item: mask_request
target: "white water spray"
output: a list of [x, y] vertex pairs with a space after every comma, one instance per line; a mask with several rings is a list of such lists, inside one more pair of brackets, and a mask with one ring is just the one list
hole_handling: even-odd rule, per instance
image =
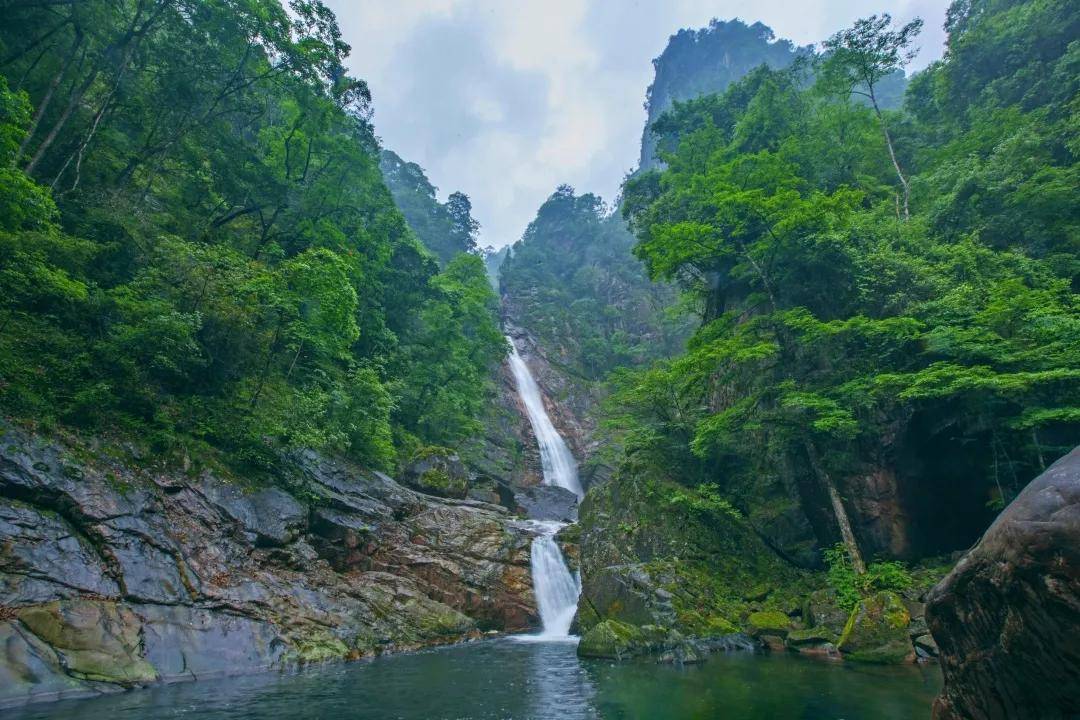
[[580, 587], [579, 581], [569, 570], [554, 536], [565, 524], [548, 521], [535, 521], [542, 533], [533, 542], [531, 548], [531, 568], [536, 598], [543, 628], [541, 633], [530, 637], [537, 640], [553, 640], [570, 639], [569, 632], [576, 610]]
[[512, 350], [508, 360], [535, 436], [538, 442], [542, 465], [544, 484], [560, 486], [575, 493], [579, 499], [583, 497], [583, 491], [578, 477], [576, 461], [563, 439], [554, 426], [546, 411], [539, 388], [527, 365], [521, 357], [512, 339], [508, 337]]

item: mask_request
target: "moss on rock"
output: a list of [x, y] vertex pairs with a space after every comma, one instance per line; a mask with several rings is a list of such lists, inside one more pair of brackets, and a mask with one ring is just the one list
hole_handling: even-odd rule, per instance
[[747, 623], [752, 635], [773, 635], [786, 636], [791, 627], [790, 618], [784, 613], [773, 610], [764, 610], [751, 613], [748, 618]]
[[603, 658], [620, 660], [642, 654], [659, 651], [676, 645], [683, 639], [678, 634], [674, 634], [666, 628], [650, 625], [640, 626], [609, 619], [598, 624], [583, 635], [578, 645], [577, 654], [582, 657]]
[[141, 622], [129, 608], [115, 602], [90, 600], [70, 600], [25, 607], [18, 611], [18, 619], [29, 631], [53, 648], [62, 659], [68, 674], [79, 679], [113, 683], [128, 686], [153, 682], [159, 676], [154, 667], [142, 657]]
[[900, 596], [890, 591], [882, 591], [860, 601], [849, 618], [838, 645], [845, 658], [853, 661], [882, 664], [897, 664], [905, 661], [913, 652], [908, 630], [910, 615]]
[[669, 480], [633, 475], [633, 470], [624, 467], [613, 479], [589, 492], [580, 509], [583, 592], [578, 619], [584, 632], [607, 619], [639, 626], [650, 624], [665, 626], [688, 637], [717, 637], [738, 632], [743, 625], [739, 620], [759, 611], [772, 620], [761, 623], [774, 637], [791, 627], [785, 611], [799, 608], [804, 597], [820, 585], [810, 573], [797, 569], [768, 547], [744, 518], [728, 512], [702, 512], [672, 499], [686, 496], [686, 488]]
[[469, 488], [467, 471], [458, 456], [445, 448], [429, 447], [418, 452], [402, 471], [401, 481], [414, 489], [427, 494], [443, 497], [464, 498], [467, 494]]
[[577, 652], [579, 656], [588, 657], [620, 659], [634, 654], [633, 649], [640, 636], [640, 630], [635, 626], [615, 620], [604, 620], [586, 632], [582, 637], [578, 645]]
[[343, 659], [350, 655], [350, 650], [344, 641], [325, 632], [317, 632], [297, 641], [290, 659], [303, 664], [307, 664], [327, 662]]

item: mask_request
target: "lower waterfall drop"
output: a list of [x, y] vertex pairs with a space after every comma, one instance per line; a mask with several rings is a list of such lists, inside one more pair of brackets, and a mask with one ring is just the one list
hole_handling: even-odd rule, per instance
[[569, 633], [576, 610], [580, 587], [579, 580], [571, 573], [555, 538], [556, 533], [565, 525], [559, 522], [545, 521], [535, 521], [542, 533], [531, 544], [531, 570], [536, 598], [542, 625], [542, 632], [532, 637], [538, 640], [571, 640]]

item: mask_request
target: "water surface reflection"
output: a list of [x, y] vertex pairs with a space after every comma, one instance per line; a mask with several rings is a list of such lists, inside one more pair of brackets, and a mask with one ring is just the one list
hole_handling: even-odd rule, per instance
[[929, 717], [929, 705], [941, 682], [937, 668], [873, 668], [826, 664], [782, 656], [765, 656], [740, 653], [714, 656], [702, 666], [672, 667], [645, 662], [622, 664], [578, 660], [573, 643], [521, 642], [504, 639], [358, 663], [311, 668], [294, 674], [267, 674], [180, 684], [83, 701], [67, 701], [0, 712], [0, 720], [195, 720], [387, 720], [469, 719], [557, 720], [599, 719], [684, 720], [703, 718], [754, 720], [793, 718], [801, 720], [905, 720]]

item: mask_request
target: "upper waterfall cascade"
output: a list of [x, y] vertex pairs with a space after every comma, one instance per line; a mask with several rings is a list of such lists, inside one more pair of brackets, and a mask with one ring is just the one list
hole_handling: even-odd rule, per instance
[[577, 464], [565, 441], [555, 428], [546, 410], [540, 389], [512, 339], [508, 337], [511, 347], [509, 362], [523, 403], [540, 450], [544, 483], [562, 487], [575, 493], [579, 499], [584, 495], [577, 471]]

